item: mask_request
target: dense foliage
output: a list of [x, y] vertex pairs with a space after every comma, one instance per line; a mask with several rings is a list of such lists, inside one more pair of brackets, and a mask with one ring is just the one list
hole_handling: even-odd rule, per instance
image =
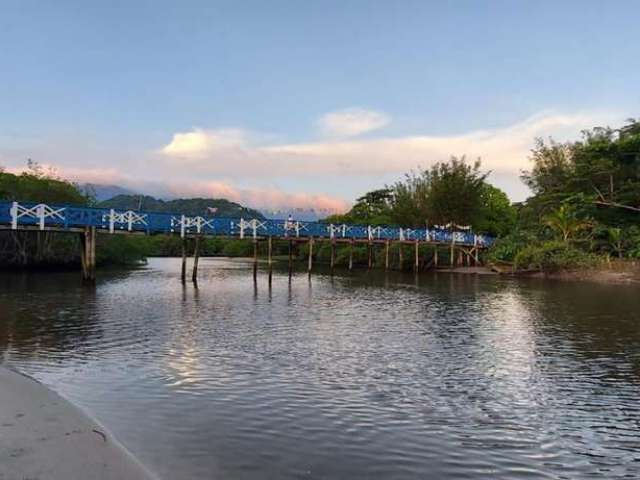
[[408, 173], [404, 179], [382, 189], [374, 190], [357, 199], [352, 209], [344, 215], [338, 215], [327, 218], [326, 222], [341, 223], [358, 223], [375, 225], [386, 224], [395, 224], [405, 226], [443, 225], [470, 226], [476, 231], [493, 235], [503, 235], [510, 231], [515, 224], [516, 212], [505, 193], [486, 182], [487, 173], [481, 172], [479, 160], [470, 165], [464, 158], [453, 157], [447, 162], [437, 163], [429, 169]]
[[628, 124], [619, 129], [597, 128], [584, 132], [580, 141], [560, 143], [551, 140], [537, 139], [531, 157], [532, 169], [523, 173], [522, 178], [534, 194], [519, 208], [516, 229], [498, 242], [491, 252], [492, 260], [513, 262], [517, 268], [536, 268], [548, 270], [587, 266], [611, 257], [624, 258], [640, 258], [640, 122], [631, 119]]

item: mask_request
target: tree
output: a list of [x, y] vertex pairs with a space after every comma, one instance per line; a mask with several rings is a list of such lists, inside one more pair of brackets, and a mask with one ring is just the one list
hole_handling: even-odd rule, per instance
[[388, 188], [373, 190], [358, 198], [350, 213], [355, 218], [361, 219], [368, 224], [384, 224], [390, 222], [390, 205], [392, 197], [392, 191]]
[[572, 203], [581, 216], [588, 216], [605, 225], [629, 225], [637, 222], [640, 211], [640, 122], [631, 119], [628, 124], [617, 130], [599, 127], [584, 131], [580, 141], [563, 143], [556, 143], [551, 139], [547, 142], [537, 139], [532, 155], [533, 169], [523, 173], [522, 178], [535, 194], [527, 203], [541, 215], [550, 210], [557, 208], [563, 203]]
[[575, 211], [571, 206], [564, 204], [559, 208], [543, 217], [543, 223], [553, 231], [559, 235], [563, 242], [568, 243], [570, 239], [574, 238], [576, 234], [585, 229], [590, 225], [588, 222], [582, 221], [576, 217]]
[[428, 172], [429, 186], [425, 204], [428, 221], [434, 224], [470, 225], [479, 217], [482, 207], [482, 199], [485, 180], [488, 174], [480, 172], [480, 160], [476, 160], [473, 164], [468, 164], [464, 157], [459, 158], [451, 157], [450, 161], [436, 164]]
[[475, 232], [501, 237], [508, 234], [514, 230], [517, 222], [517, 210], [511, 203], [507, 195], [503, 191], [485, 182], [483, 186], [481, 198], [481, 209], [478, 217], [471, 222]]
[[623, 258], [624, 242], [623, 231], [619, 228], [609, 228], [607, 231], [609, 244], [614, 252], [617, 254], [618, 258]]

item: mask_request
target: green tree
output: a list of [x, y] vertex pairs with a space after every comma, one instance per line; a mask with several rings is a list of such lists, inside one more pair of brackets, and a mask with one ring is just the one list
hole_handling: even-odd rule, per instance
[[485, 182], [483, 186], [481, 200], [481, 210], [477, 218], [471, 222], [473, 227], [476, 232], [487, 234], [500, 237], [507, 235], [514, 230], [517, 222], [517, 212], [505, 192]]
[[482, 199], [485, 180], [488, 174], [480, 172], [481, 160], [477, 160], [472, 164], [467, 163], [464, 157], [460, 158], [452, 157], [449, 161], [436, 164], [430, 170], [426, 176], [429, 184], [425, 203], [427, 218], [430, 223], [441, 224], [470, 225], [479, 217], [482, 207]]
[[543, 217], [543, 223], [559, 236], [563, 242], [567, 243], [577, 235], [581, 231], [586, 229], [590, 224], [577, 218], [575, 211], [571, 206], [564, 204], [557, 209]]

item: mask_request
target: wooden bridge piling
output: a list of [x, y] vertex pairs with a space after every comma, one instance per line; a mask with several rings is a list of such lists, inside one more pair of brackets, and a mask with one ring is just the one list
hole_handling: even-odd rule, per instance
[[270, 288], [272, 284], [272, 273], [273, 269], [272, 252], [272, 238], [270, 235], [267, 242], [268, 244], [268, 281]]
[[414, 270], [417, 274], [419, 267], [419, 240], [415, 240], [415, 257]]
[[96, 275], [95, 271], [96, 267], [96, 238], [97, 236], [96, 227], [85, 227], [84, 232], [81, 236], [81, 255], [82, 277], [83, 284], [94, 284], [96, 279]]
[[368, 243], [368, 269], [371, 269], [373, 266], [373, 244], [370, 240]]
[[330, 254], [330, 270], [332, 276], [334, 274], [335, 262], [335, 248], [336, 246], [335, 239], [331, 239], [330, 246], [331, 251]]
[[308, 242], [308, 272], [309, 276], [311, 276], [313, 263], [313, 248], [314, 240], [312, 236], [310, 236]]
[[389, 240], [386, 240], [385, 243], [385, 271], [388, 271], [389, 269], [389, 248], [390, 244]]
[[255, 236], [253, 239], [253, 277], [255, 281], [257, 279], [258, 259], [258, 240]]
[[289, 260], [288, 266], [289, 276], [291, 279], [293, 268], [293, 240], [289, 238], [288, 255], [288, 262]]
[[455, 268], [455, 249], [453, 239], [452, 242], [450, 246], [450, 266], [451, 268]]
[[200, 246], [201, 240], [200, 235], [196, 235], [194, 242], [194, 260], [192, 272], [192, 282], [197, 284], [197, 279], [198, 267], [200, 252]]
[[354, 241], [352, 238], [349, 243], [349, 263], [348, 268], [350, 272], [352, 271], [353, 267], [353, 249]]
[[403, 246], [402, 242], [399, 242], [398, 255], [398, 270], [402, 271], [403, 269]]
[[183, 237], [181, 247], [182, 260], [181, 265], [181, 280], [184, 284], [186, 281], [186, 273], [187, 251], [187, 244], [186, 246], [187, 239]]

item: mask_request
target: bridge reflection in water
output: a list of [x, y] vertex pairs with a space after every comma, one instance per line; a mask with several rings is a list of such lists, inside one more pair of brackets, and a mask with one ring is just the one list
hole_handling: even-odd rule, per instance
[[[192, 280], [196, 282], [201, 238], [211, 236], [245, 239], [252, 239], [254, 246], [254, 279], [257, 275], [258, 243], [266, 240], [270, 284], [272, 279], [273, 249], [273, 239], [289, 241], [289, 272], [293, 269], [293, 244], [300, 242], [308, 244], [308, 272], [312, 272], [314, 253], [313, 249], [316, 242], [329, 242], [331, 246], [331, 271], [335, 270], [335, 246], [341, 243], [350, 245], [349, 269], [353, 269], [353, 244], [368, 244], [368, 267], [373, 267], [373, 251], [376, 244], [383, 244], [385, 249], [385, 269], [390, 269], [389, 250], [391, 244], [410, 245], [414, 247], [414, 270], [418, 271], [420, 263], [420, 246], [426, 244], [434, 246], [434, 253], [429, 266], [438, 267], [438, 250], [445, 246], [449, 252], [448, 266], [453, 267], [460, 265], [478, 265], [480, 261], [479, 252], [493, 243], [494, 238], [475, 234], [469, 229], [439, 228], [406, 228], [395, 226], [382, 226], [343, 224], [338, 225], [321, 222], [303, 222], [295, 220], [278, 220], [234, 218], [211, 216], [192, 216], [179, 214], [110, 209], [27, 202], [0, 201], [0, 229], [69, 232], [81, 235], [82, 243], [81, 252], [83, 280], [90, 283], [95, 282], [95, 263], [96, 237], [98, 233], [113, 234], [178, 234], [183, 238], [181, 279], [186, 279], [187, 238], [195, 238]], [[401, 248], [399, 262], [403, 263]]]

